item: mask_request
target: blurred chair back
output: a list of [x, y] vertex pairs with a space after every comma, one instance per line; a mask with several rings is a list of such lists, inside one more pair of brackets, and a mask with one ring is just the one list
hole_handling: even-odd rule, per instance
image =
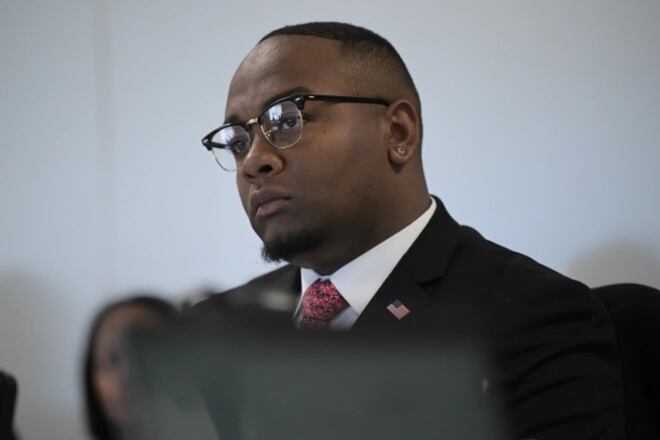
[[626, 432], [628, 440], [660, 438], [660, 291], [651, 287], [635, 284], [615, 284], [592, 289], [605, 306], [614, 325], [622, 370], [626, 416]]
[[13, 422], [15, 405], [17, 393], [17, 384], [15, 379], [10, 375], [0, 370], [0, 439], [6, 439], [11, 440], [15, 438], [13, 428]]

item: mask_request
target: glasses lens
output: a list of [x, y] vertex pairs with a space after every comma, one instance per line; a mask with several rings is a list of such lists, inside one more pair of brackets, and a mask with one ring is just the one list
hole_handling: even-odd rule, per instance
[[249, 150], [251, 144], [251, 140], [248, 132], [243, 126], [237, 125], [233, 125], [224, 128], [216, 133], [211, 140], [213, 144], [212, 151], [219, 165], [224, 169], [230, 171], [236, 170]]
[[294, 102], [290, 101], [284, 101], [284, 102], [273, 105], [263, 114], [262, 127], [264, 134], [273, 145], [279, 148], [286, 148], [296, 143], [302, 137], [302, 114]]

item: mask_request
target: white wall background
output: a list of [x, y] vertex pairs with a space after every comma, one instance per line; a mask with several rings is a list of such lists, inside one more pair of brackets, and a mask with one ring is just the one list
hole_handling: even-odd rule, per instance
[[79, 365], [82, 344], [92, 312], [111, 297], [139, 288], [153, 289], [173, 298], [182, 291], [205, 285], [231, 286], [268, 269], [259, 260], [259, 243], [245, 220], [230, 175], [222, 173], [198, 140], [222, 120], [229, 78], [242, 58], [263, 34], [281, 25], [319, 19], [348, 21], [370, 27], [392, 41], [408, 64], [422, 95], [426, 127], [424, 153], [429, 185], [459, 221], [475, 226], [488, 237], [592, 285], [623, 281], [660, 285], [660, 4], [657, 0], [421, 1], [369, 1], [335, 0], [324, 4], [291, 0], [244, 2], [201, 0], [82, 1], [0, 0], [0, 366], [17, 374], [21, 388], [17, 423], [25, 439], [85, 439], [81, 411]]

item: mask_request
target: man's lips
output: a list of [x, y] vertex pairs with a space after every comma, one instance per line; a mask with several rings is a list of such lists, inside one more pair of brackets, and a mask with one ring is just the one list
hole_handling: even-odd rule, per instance
[[262, 218], [270, 216], [275, 214], [280, 211], [283, 206], [286, 202], [286, 199], [281, 198], [277, 198], [263, 204], [258, 207], [256, 211], [256, 215], [258, 218]]
[[267, 191], [260, 191], [260, 192], [253, 194], [250, 199], [251, 205], [253, 208], [253, 215], [258, 218], [263, 218], [271, 216], [280, 211], [285, 205], [289, 198], [279, 193]]

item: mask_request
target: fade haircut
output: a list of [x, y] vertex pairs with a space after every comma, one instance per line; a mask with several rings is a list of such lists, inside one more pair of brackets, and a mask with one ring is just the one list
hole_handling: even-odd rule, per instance
[[274, 30], [263, 37], [259, 43], [276, 36], [311, 36], [335, 40], [341, 43], [340, 51], [348, 59], [350, 71], [356, 74], [356, 92], [392, 101], [403, 98], [411, 101], [416, 109], [420, 123], [420, 144], [422, 126], [421, 103], [417, 89], [411, 76], [403, 60], [391, 43], [381, 36], [374, 32], [365, 28], [350, 24], [338, 22], [310, 22], [301, 24], [286, 26]]

